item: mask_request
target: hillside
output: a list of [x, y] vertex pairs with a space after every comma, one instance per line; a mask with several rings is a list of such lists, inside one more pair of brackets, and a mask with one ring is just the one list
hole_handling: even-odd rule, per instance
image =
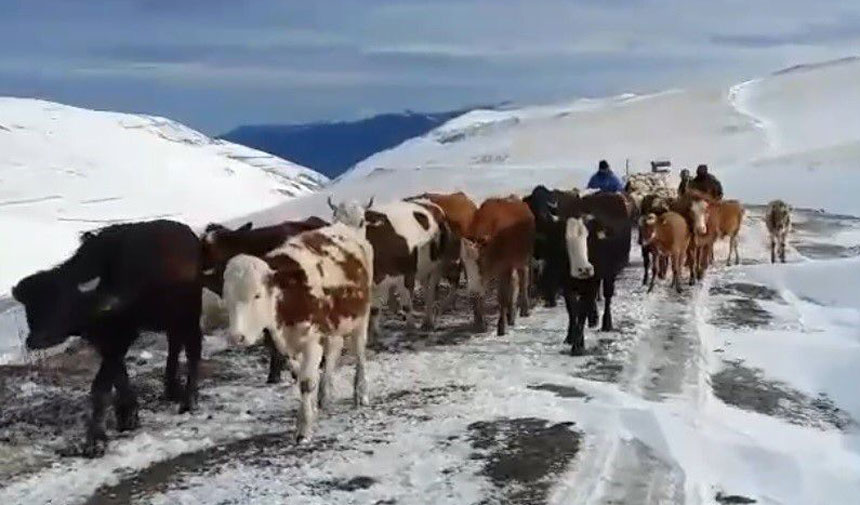
[[81, 231], [116, 222], [167, 217], [198, 226], [212, 221], [249, 213], [316, 190], [327, 181], [326, 177], [294, 163], [239, 145], [213, 139], [168, 119], [150, 116], [93, 111], [32, 99], [0, 98], [0, 236], [4, 237], [0, 255], [0, 296], [21, 277], [63, 259], [76, 245], [77, 236]]
[[410, 138], [422, 135], [449, 120], [462, 114], [465, 110], [435, 113], [421, 113], [411, 112], [382, 114], [356, 121], [331, 122], [291, 125], [243, 125], [221, 136], [226, 140], [251, 147], [295, 161], [333, 178], [338, 176], [361, 160], [377, 152], [391, 148]]
[[622, 173], [627, 159], [634, 170], [644, 170], [653, 159], [670, 159], [676, 169], [706, 163], [723, 179], [728, 193], [750, 202], [764, 202], [780, 196], [800, 206], [820, 207], [839, 212], [860, 213], [860, 203], [847, 191], [821, 202], [810, 195], [823, 195], [847, 180], [856, 181], [860, 152], [860, 89], [855, 85], [860, 75], [860, 59], [850, 58], [812, 65], [801, 65], [724, 89], [673, 90], [645, 96], [625, 95], [601, 99], [583, 99], [561, 104], [502, 110], [475, 110], [453, 119], [432, 131], [360, 162], [343, 178], [353, 180], [375, 172], [405, 169], [441, 169], [459, 167], [462, 171], [506, 169], [564, 170], [573, 184], [582, 185], [602, 157]]

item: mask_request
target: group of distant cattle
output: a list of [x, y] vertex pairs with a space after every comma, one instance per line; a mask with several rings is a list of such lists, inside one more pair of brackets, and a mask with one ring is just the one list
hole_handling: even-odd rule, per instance
[[[13, 296], [24, 305], [30, 330], [26, 345], [34, 350], [59, 344], [73, 334], [92, 342], [103, 358], [92, 386], [92, 414], [87, 430], [86, 456], [102, 455], [106, 446], [105, 413], [115, 387], [114, 407], [119, 431], [138, 427], [138, 403], [123, 358], [141, 330], [165, 331], [168, 337], [165, 397], [181, 401], [181, 411], [195, 409], [202, 334], [200, 327], [202, 287], [221, 295], [228, 314], [230, 338], [245, 347], [264, 340], [270, 350], [269, 382], [278, 382], [285, 364], [298, 382], [301, 398], [297, 439], [309, 438], [318, 409], [329, 405], [335, 367], [345, 344], [356, 356], [354, 400], [356, 407], [368, 403], [365, 373], [367, 337], [381, 334], [381, 308], [394, 295], [411, 328], [415, 287], [420, 285], [424, 300], [424, 328], [433, 329], [437, 312], [447, 309], [465, 271], [476, 331], [485, 331], [484, 297], [491, 284], [497, 285], [498, 335], [503, 335], [518, 315], [529, 316], [532, 293], [539, 293], [551, 307], [561, 292], [569, 315], [567, 341], [575, 355], [584, 352], [584, 326], [597, 326], [599, 289], [604, 299], [602, 330], [613, 330], [611, 306], [617, 276], [628, 263], [633, 226], [638, 225], [647, 281], [663, 275], [671, 261], [674, 286], [680, 290], [680, 270], [685, 262], [690, 268], [691, 284], [702, 277], [712, 259], [714, 241], [728, 236], [737, 263], [737, 238], [744, 212], [738, 201], [717, 201], [693, 192], [674, 199], [647, 197], [638, 205], [625, 194], [612, 193], [581, 194], [538, 186], [526, 197], [489, 198], [478, 207], [464, 194], [425, 194], [383, 204], [329, 201], [333, 222], [316, 217], [266, 227], [209, 225], [200, 238], [184, 224], [164, 220], [111, 226], [83, 235], [77, 252], [58, 267], [29, 276], [13, 288]], [[187, 360], [186, 388], [182, 388], [178, 374], [178, 355], [184, 350]], [[443, 278], [452, 288], [445, 300], [437, 303], [437, 290]]]

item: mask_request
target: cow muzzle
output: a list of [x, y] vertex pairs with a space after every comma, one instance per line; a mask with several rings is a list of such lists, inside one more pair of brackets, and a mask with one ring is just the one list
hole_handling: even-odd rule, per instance
[[571, 275], [577, 279], [585, 279], [594, 276], [594, 267], [591, 265], [587, 265], [589, 266], [575, 268]]

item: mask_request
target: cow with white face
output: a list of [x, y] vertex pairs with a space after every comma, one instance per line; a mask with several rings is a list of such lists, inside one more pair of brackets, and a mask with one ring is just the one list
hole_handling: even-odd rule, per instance
[[573, 355], [583, 354], [585, 348], [584, 329], [586, 322], [592, 327], [597, 326], [598, 320], [597, 298], [598, 290], [602, 287], [604, 306], [601, 330], [610, 332], [613, 328], [611, 305], [614, 294], [615, 278], [628, 263], [631, 240], [631, 225], [630, 209], [621, 194], [599, 193], [582, 197], [573, 193], [557, 192], [563, 204], [559, 206], [559, 222], [551, 232], [547, 247], [549, 254], [544, 275], [548, 279], [559, 279], [569, 317], [568, 333], [565, 342], [571, 345]]
[[[268, 334], [278, 351], [289, 358], [290, 369], [298, 379], [301, 395], [301, 404], [297, 438], [301, 441], [310, 437], [316, 413], [317, 400], [321, 408], [327, 408], [332, 390], [332, 377], [344, 345], [349, 342], [356, 355], [356, 372], [354, 386], [354, 402], [356, 406], [368, 404], [365, 374], [366, 355], [365, 351], [370, 313], [373, 270], [373, 250], [369, 242], [353, 228], [339, 223], [290, 237], [281, 246], [262, 257], [239, 255], [228, 261], [224, 274], [224, 298], [230, 320], [229, 329], [232, 340], [238, 345], [251, 346]], [[324, 374], [320, 382], [319, 367], [325, 354]]]
[[330, 202], [334, 221], [363, 230], [366, 238], [374, 249], [373, 310], [372, 326], [374, 333], [379, 334], [379, 320], [377, 316], [382, 305], [393, 291], [397, 294], [401, 306], [405, 313], [408, 327], [414, 327], [413, 316], [412, 293], [417, 283], [424, 289], [425, 304], [424, 329], [432, 329], [435, 324], [435, 296], [438, 285], [448, 266], [457, 258], [455, 237], [451, 232], [442, 209], [430, 201], [395, 201], [374, 207], [355, 205], [354, 201], [335, 205]]

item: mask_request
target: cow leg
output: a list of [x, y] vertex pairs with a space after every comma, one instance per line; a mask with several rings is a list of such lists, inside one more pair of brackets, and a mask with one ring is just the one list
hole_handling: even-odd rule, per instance
[[487, 327], [484, 312], [484, 298], [482, 293], [470, 293], [471, 301], [473, 312], [473, 327], [475, 332], [487, 332]]
[[436, 293], [441, 280], [442, 273], [441, 266], [433, 271], [430, 275], [424, 289], [425, 295], [425, 316], [422, 325], [422, 329], [427, 330], [433, 330], [435, 326], [436, 302]]
[[121, 432], [136, 430], [139, 426], [139, 407], [136, 393], [131, 386], [124, 360], [121, 360], [115, 378], [116, 397], [114, 403], [114, 409], [117, 425], [117, 430]]
[[651, 254], [649, 248], [645, 246], [641, 246], [641, 253], [643, 261], [643, 268], [644, 272], [642, 286], [647, 285], [651, 259]]
[[333, 390], [333, 379], [334, 373], [337, 367], [337, 362], [342, 352], [344, 341], [343, 337], [332, 335], [327, 338], [324, 345], [323, 374], [319, 386], [318, 402], [321, 410], [329, 410], [331, 405], [331, 397]]
[[415, 329], [415, 325], [413, 309], [412, 294], [414, 287], [414, 278], [407, 279], [405, 278], [400, 278], [396, 284], [398, 295], [405, 317], [407, 329]]
[[611, 311], [611, 302], [614, 295], [614, 286], [615, 280], [613, 276], [612, 278], [607, 278], [603, 280], [604, 309], [602, 323], [601, 331], [613, 331], [613, 323]]
[[520, 285], [518, 300], [521, 317], [529, 317], [531, 308], [530, 295], [528, 288], [531, 276], [527, 267], [523, 267], [519, 269]]
[[266, 331], [265, 340], [265, 344], [268, 350], [269, 356], [269, 370], [267, 380], [267, 384], [279, 384], [282, 380], [282, 372], [285, 365], [285, 358], [276, 347], [271, 338], [270, 334]]
[[179, 378], [178, 365], [179, 355], [183, 348], [183, 343], [178, 335], [168, 333], [168, 354], [165, 372], [165, 387], [164, 398], [169, 401], [180, 401], [182, 398], [182, 386]]
[[785, 258], [786, 250], [786, 242], [787, 238], [784, 234], [780, 237], [779, 246], [779, 257], [781, 262], [784, 263], [786, 262], [786, 256]]
[[674, 253], [671, 258], [672, 266], [673, 284], [677, 292], [680, 293], [682, 292], [681, 283], [682, 257], [683, 253]]
[[186, 384], [184, 396], [180, 408], [179, 413], [191, 412], [196, 410], [198, 397], [199, 363], [200, 363], [202, 348], [202, 333], [198, 323], [183, 332], [185, 338], [185, 342], [184, 346], [186, 358]]
[[511, 275], [510, 271], [506, 271], [500, 275], [498, 281], [498, 306], [499, 314], [497, 326], [497, 336], [504, 336], [506, 333], [506, 322], [507, 324], [511, 305]]
[[[602, 301], [602, 296], [601, 292], [600, 285], [602, 282], [602, 280], [598, 280], [598, 284], [596, 292], [596, 299], [595, 297], [596, 302]], [[595, 313], [596, 315], [596, 310]]]
[[92, 408], [91, 417], [88, 424], [85, 444], [83, 450], [83, 456], [91, 458], [104, 456], [107, 443], [105, 420], [105, 412], [109, 403], [112, 390], [116, 381], [116, 377], [121, 368], [126, 349], [113, 349], [102, 351], [102, 362], [91, 386], [91, 402]]
[[518, 298], [519, 288], [519, 278], [516, 270], [514, 268], [511, 272], [509, 290], [509, 297], [507, 313], [507, 320], [509, 325], [511, 326], [515, 325], [516, 319], [516, 302]]
[[577, 323], [577, 300], [575, 299], [575, 295], [569, 288], [564, 288], [562, 294], [568, 315], [568, 329], [566, 338], [564, 342], [565, 344], [572, 345], [577, 339], [576, 335]]
[[316, 413], [316, 408], [319, 379], [319, 366], [322, 358], [323, 350], [318, 340], [307, 336], [310, 340], [304, 347], [302, 354], [302, 361], [299, 376], [299, 382], [301, 401], [297, 431], [297, 441], [301, 442], [310, 438]]
[[651, 277], [648, 289], [649, 293], [653, 291], [655, 285], [655, 281], [658, 275], [658, 271], [660, 264], [662, 261], [662, 256], [655, 252], [655, 257], [653, 258], [652, 269]]
[[586, 319], [590, 317], [591, 309], [595, 303], [596, 293], [589, 286], [587, 295], [580, 294], [578, 301], [575, 303], [576, 315], [574, 319], [575, 328], [573, 332], [571, 354], [574, 356], [580, 356], [585, 353], [584, 330]]
[[772, 234], [770, 237], [770, 247], [771, 263], [776, 263], [776, 237]]
[[364, 406], [369, 404], [366, 379], [366, 347], [369, 322], [366, 318], [354, 332], [351, 339], [356, 361], [354, 384], [353, 402], [355, 407]]

